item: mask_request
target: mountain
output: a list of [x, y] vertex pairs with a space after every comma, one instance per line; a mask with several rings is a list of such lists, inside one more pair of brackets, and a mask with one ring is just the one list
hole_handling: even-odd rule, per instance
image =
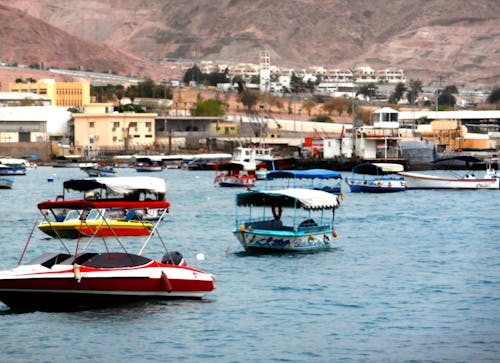
[[20, 59], [26, 64], [43, 61], [51, 67], [80, 67], [97, 71], [110, 70], [121, 74], [148, 75], [155, 79], [164, 78], [168, 70], [151, 60], [157, 58], [183, 58], [187, 59], [258, 63], [260, 50], [270, 50], [272, 65], [306, 68], [311, 65], [340, 68], [368, 65], [375, 69], [403, 69], [408, 78], [420, 79], [427, 85], [450, 85], [490, 88], [500, 83], [500, 0], [390, 0], [251, 0], [90, 0], [79, 2], [71, 0], [0, 0], [0, 33], [8, 35], [0, 46], [0, 57], [5, 60]]

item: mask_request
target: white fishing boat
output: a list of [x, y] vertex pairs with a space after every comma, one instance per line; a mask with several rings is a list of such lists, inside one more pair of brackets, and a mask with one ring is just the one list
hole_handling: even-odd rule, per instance
[[11, 178], [7, 177], [0, 177], [0, 189], [11, 189], [14, 182], [15, 181]]
[[[500, 189], [500, 178], [490, 164], [487, 168], [485, 175], [481, 177], [476, 176], [476, 172], [472, 171], [469, 171], [464, 174], [455, 174], [451, 171], [447, 171], [447, 175], [438, 175], [425, 173], [407, 172], [399, 172], [398, 174], [405, 178], [408, 183], [408, 189], [463, 189], [467, 190], [482, 189]], [[469, 156], [459, 156], [457, 157], [438, 160], [435, 162], [439, 162], [445, 160], [455, 159], [471, 163], [476, 163], [481, 162], [484, 160]]]

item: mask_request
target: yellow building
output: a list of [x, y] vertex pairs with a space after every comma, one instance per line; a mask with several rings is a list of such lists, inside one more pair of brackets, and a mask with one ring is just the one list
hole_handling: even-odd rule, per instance
[[74, 123], [75, 146], [78, 147], [97, 149], [109, 148], [122, 149], [138, 149], [152, 146], [155, 141], [155, 121], [156, 113], [140, 113], [126, 112], [122, 113], [114, 112], [112, 103], [94, 103], [84, 105], [84, 113], [73, 113]]
[[57, 82], [53, 79], [42, 79], [35, 83], [9, 83], [9, 92], [29, 92], [38, 94], [51, 100], [53, 106], [72, 107], [83, 107], [83, 105], [90, 103], [90, 83], [86, 81], [78, 82]]
[[238, 128], [237, 123], [232, 122], [216, 121], [217, 122], [212, 122], [211, 127], [211, 131], [219, 135], [220, 136], [237, 136], [238, 134]]

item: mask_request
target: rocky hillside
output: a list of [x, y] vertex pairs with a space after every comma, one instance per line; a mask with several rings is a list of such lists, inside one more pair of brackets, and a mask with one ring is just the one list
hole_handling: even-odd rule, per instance
[[271, 63], [286, 66], [298, 66], [319, 65], [342, 68], [369, 64], [375, 69], [403, 69], [409, 78], [419, 78], [427, 85], [436, 84], [439, 77], [443, 83], [488, 88], [500, 83], [500, 2], [496, 0], [393, 0], [389, 2], [384, 0], [363, 1], [359, 0], [144, 0], [89, 0], [76, 2], [72, 0], [0, 0], [0, 31], [3, 41], [0, 47], [0, 57], [7, 61], [17, 60], [26, 63], [45, 61], [48, 66], [67, 67], [81, 67], [98, 71], [109, 69], [122, 74], [150, 75], [154, 78], [162, 78], [151, 58], [189, 58], [230, 61], [257, 62], [260, 50], [271, 50]]

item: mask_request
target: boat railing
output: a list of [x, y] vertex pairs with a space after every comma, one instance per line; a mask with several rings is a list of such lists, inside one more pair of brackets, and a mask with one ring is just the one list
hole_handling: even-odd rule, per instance
[[331, 230], [331, 225], [326, 225], [318, 224], [312, 219], [306, 219], [297, 225], [289, 226], [291, 225], [283, 225], [283, 222], [281, 220], [269, 219], [257, 218], [255, 219], [246, 220], [243, 222], [237, 223], [238, 226], [243, 225], [246, 230], [258, 230], [281, 231], [291, 231], [307, 233], [311, 232], [315, 232], [326, 231]]

